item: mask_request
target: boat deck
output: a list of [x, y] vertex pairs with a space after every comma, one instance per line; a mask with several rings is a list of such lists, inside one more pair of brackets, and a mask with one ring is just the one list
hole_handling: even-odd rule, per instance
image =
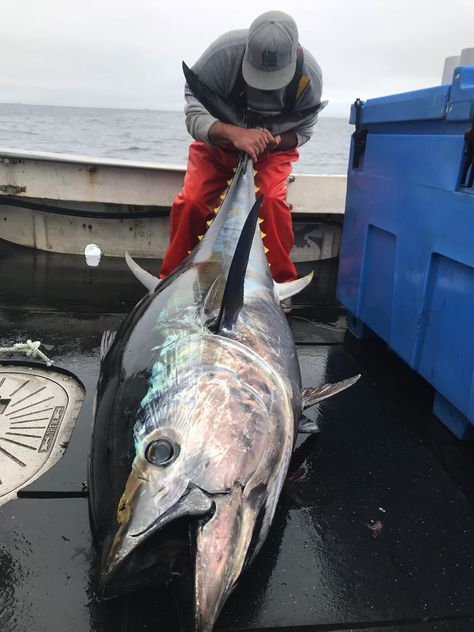
[[[320, 435], [299, 439], [290, 478], [284, 490], [270, 535], [259, 556], [225, 606], [216, 629], [222, 631], [336, 632], [341, 631], [400, 632], [470, 632], [474, 631], [474, 445], [457, 441], [431, 413], [432, 389], [378, 341], [358, 343], [345, 330], [344, 312], [335, 299], [337, 260], [315, 263], [315, 281], [299, 298], [290, 319], [297, 343], [305, 387], [362, 373], [360, 381], [349, 390], [312, 410], [320, 426]], [[90, 577], [94, 559], [89, 530], [85, 482], [89, 442], [91, 409], [97, 375], [101, 331], [115, 328], [143, 292], [120, 259], [105, 258], [97, 269], [87, 267], [82, 257], [34, 251], [0, 242], [0, 346], [30, 338], [43, 341], [45, 351], [57, 364], [79, 375], [88, 393], [64, 458], [45, 475], [26, 489], [22, 497], [0, 507], [0, 629], [4, 632], [112, 632], [177, 631], [176, 612], [167, 591], [152, 590], [98, 604]], [[160, 266], [149, 260], [143, 264], [153, 272]], [[300, 272], [305, 272], [312, 264], [300, 264]]]

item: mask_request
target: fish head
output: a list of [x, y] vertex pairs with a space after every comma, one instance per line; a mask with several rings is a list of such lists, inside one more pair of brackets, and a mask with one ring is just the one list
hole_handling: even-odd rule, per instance
[[[137, 573], [153, 563], [162, 569], [153, 576], [193, 575], [196, 630], [209, 629], [244, 568], [255, 539], [254, 532], [276, 474], [288, 449], [282, 425], [275, 418], [275, 409], [283, 415], [291, 414], [275, 394], [271, 379], [256, 368], [253, 375], [241, 371], [242, 357], [229, 366], [191, 366], [179, 372], [171, 388], [150, 398], [144, 403], [134, 431], [136, 454], [117, 512], [117, 530], [103, 561], [101, 579], [103, 595], [108, 596], [122, 592], [125, 584], [134, 589]], [[176, 565], [178, 558], [187, 562]]]

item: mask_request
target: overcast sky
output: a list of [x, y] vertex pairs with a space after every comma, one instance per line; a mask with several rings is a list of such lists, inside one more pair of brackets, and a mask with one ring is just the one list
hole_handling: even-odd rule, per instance
[[269, 9], [285, 10], [294, 17], [299, 27], [301, 44], [312, 52], [322, 67], [324, 79], [324, 98], [330, 100], [327, 114], [347, 116], [348, 104], [357, 97], [366, 98], [427, 87], [439, 83], [445, 57], [459, 53], [462, 48], [474, 47], [474, 0], [306, 0], [259, 2], [248, 0], [201, 0], [185, 2], [181, 0], [94, 0], [3, 0], [0, 27], [0, 102], [9, 102], [130, 108], [181, 109], [183, 101], [182, 59], [191, 65], [211, 41], [227, 30], [248, 27], [256, 16]]

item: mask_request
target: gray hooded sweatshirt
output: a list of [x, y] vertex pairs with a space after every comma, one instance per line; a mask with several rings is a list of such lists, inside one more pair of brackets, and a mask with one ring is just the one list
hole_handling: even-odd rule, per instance
[[[213, 42], [193, 66], [201, 81], [211, 89], [224, 98], [228, 98], [239, 76], [240, 68], [246, 45], [248, 29], [227, 32]], [[208, 133], [210, 128], [218, 119], [214, 118], [193, 95], [186, 83], [185, 88], [185, 109], [187, 130], [194, 139], [210, 143]], [[321, 102], [322, 86], [322, 72], [316, 61], [309, 51], [303, 48], [304, 59], [303, 72], [311, 81], [297, 100], [293, 111], [299, 111], [316, 106]], [[263, 115], [275, 115], [283, 112], [285, 88], [270, 92], [264, 92], [248, 86], [247, 91], [247, 107]], [[291, 131], [296, 132], [299, 147], [310, 139], [317, 121], [317, 114], [297, 124]], [[278, 126], [274, 126], [272, 131], [275, 136], [279, 133]]]

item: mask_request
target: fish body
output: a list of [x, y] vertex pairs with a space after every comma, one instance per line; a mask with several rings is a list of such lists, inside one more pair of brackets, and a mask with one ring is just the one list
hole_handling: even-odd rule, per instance
[[275, 290], [258, 227], [252, 166], [244, 157], [220, 209], [202, 240], [182, 265], [131, 311], [104, 355], [98, 386], [90, 460], [90, 514], [99, 553], [99, 586], [104, 596], [112, 596], [144, 585], [188, 577], [192, 592], [193, 611], [187, 629], [209, 632], [228, 596], [266, 538], [288, 468], [302, 408], [300, 371], [293, 338]]

